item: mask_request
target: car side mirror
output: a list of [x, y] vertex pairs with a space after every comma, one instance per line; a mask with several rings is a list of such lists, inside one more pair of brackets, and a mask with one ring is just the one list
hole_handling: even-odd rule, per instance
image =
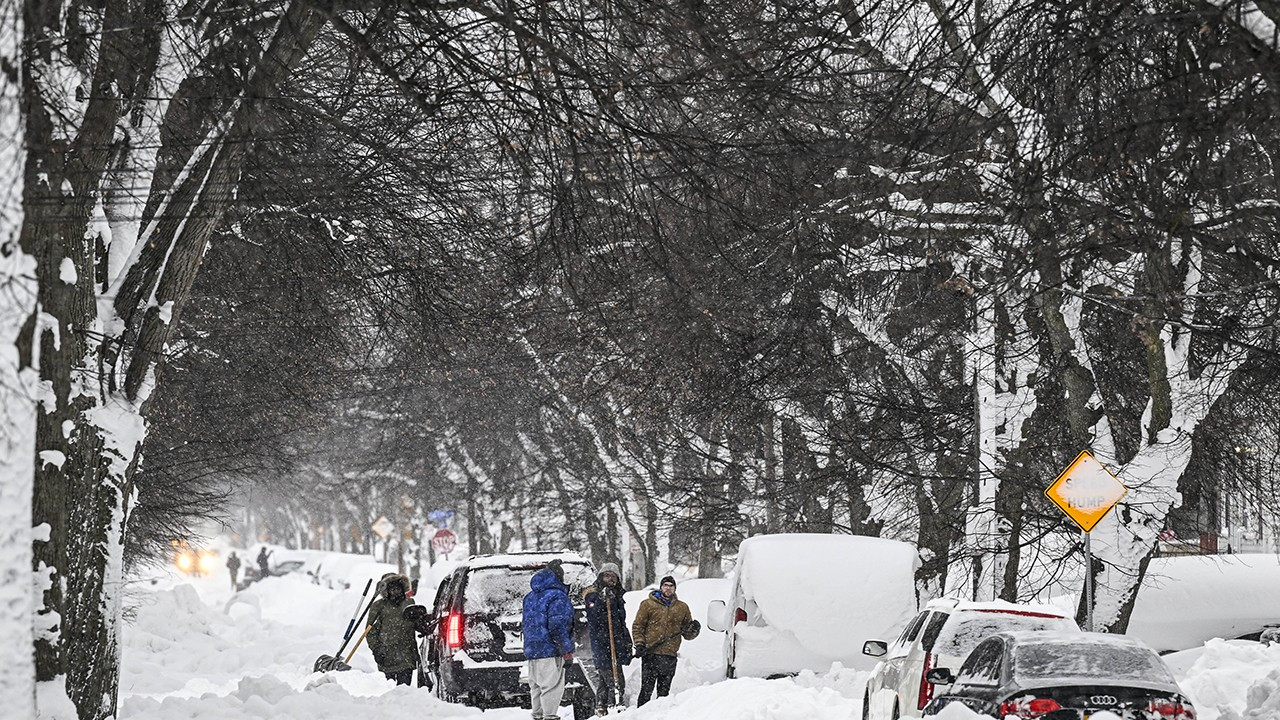
[[949, 668], [940, 667], [931, 669], [926, 673], [925, 680], [935, 685], [950, 685], [955, 682], [955, 677]]
[[888, 649], [888, 645], [885, 641], [879, 640], [869, 640], [864, 643], [862, 651], [864, 655], [875, 657], [882, 657], [887, 654]]
[[727, 603], [723, 600], [713, 600], [708, 604], [707, 613], [707, 627], [713, 631], [718, 632], [726, 632], [728, 628], [726, 621], [727, 609]]

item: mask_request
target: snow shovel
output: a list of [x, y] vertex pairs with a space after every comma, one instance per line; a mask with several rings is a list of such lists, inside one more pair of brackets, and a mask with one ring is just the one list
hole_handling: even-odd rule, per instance
[[318, 657], [313, 667], [313, 672], [343, 671], [351, 669], [349, 665], [342, 661], [342, 656], [353, 633], [354, 628], [363, 621], [376, 598], [376, 597], [365, 606], [364, 601], [373, 580], [369, 580], [361, 597], [357, 612], [362, 604], [365, 608], [358, 616], [354, 614], [349, 621], [343, 642], [338, 651], [333, 656], [327, 655], [322, 655]]
[[[606, 606], [606, 616], [609, 633], [610, 651], [610, 662], [613, 678], [613, 684], [609, 690], [611, 705], [615, 710], [626, 709], [621, 696], [617, 651], [613, 621], [611, 598], [606, 588], [604, 594]], [[596, 706], [603, 706], [598, 701]]]

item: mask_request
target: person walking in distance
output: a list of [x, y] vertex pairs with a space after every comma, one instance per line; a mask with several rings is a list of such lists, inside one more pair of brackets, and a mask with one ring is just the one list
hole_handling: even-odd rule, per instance
[[625, 685], [622, 666], [629, 664], [632, 657], [632, 639], [626, 624], [626, 613], [618, 566], [613, 563], [604, 563], [598, 576], [596, 584], [586, 589], [583, 594], [592, 655], [601, 686], [596, 698], [597, 715], [606, 715], [608, 706], [620, 706], [624, 704]]
[[260, 580], [269, 576], [269, 557], [271, 553], [264, 545], [257, 557], [257, 563], [259, 567], [259, 572], [258, 579]]
[[398, 685], [410, 685], [418, 664], [418, 654], [413, 619], [405, 617], [404, 610], [416, 603], [408, 594], [410, 583], [403, 575], [388, 573], [380, 583], [381, 596], [371, 604], [368, 614], [366, 639], [379, 671]]
[[532, 716], [536, 720], [550, 720], [558, 717], [560, 703], [564, 693], [565, 666], [573, 659], [573, 642], [572, 637], [573, 609], [560, 560], [556, 559], [533, 575], [530, 581], [531, 590], [523, 599], [522, 614], [523, 646], [528, 668]]
[[647, 703], [656, 686], [657, 697], [667, 697], [676, 670], [681, 639], [692, 640], [700, 634], [700, 623], [693, 619], [689, 607], [676, 596], [676, 582], [672, 576], [662, 577], [658, 590], [653, 592], [640, 604], [632, 629], [636, 657], [641, 658], [641, 685], [637, 706]]
[[241, 560], [234, 551], [231, 551], [226, 564], [229, 571], [231, 586], [233, 592], [237, 587], [237, 578], [239, 569], [241, 565]]

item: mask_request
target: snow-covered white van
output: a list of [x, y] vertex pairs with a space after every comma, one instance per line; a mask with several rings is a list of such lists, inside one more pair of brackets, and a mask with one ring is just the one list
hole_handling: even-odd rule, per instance
[[876, 661], [861, 654], [864, 641], [884, 636], [917, 613], [913, 574], [918, 562], [917, 550], [910, 544], [873, 537], [824, 534], [777, 534], [751, 537], [740, 544], [729, 601], [713, 600], [708, 609], [708, 628], [726, 633], [724, 652], [727, 677], [770, 677], [794, 674], [806, 669], [825, 673], [836, 661], [849, 668], [871, 670]]

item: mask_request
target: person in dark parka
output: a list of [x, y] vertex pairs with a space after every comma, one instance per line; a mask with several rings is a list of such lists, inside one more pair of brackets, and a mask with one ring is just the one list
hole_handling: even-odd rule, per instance
[[368, 612], [366, 641], [374, 657], [379, 671], [399, 685], [411, 685], [418, 664], [418, 653], [413, 620], [404, 616], [404, 609], [414, 605], [415, 601], [407, 595], [411, 583], [403, 575], [389, 574], [380, 583], [381, 596], [373, 602]]
[[629, 664], [632, 654], [632, 640], [627, 626], [625, 605], [618, 566], [612, 563], [604, 563], [594, 585], [587, 588], [583, 594], [593, 660], [602, 687], [596, 698], [597, 714], [607, 714], [607, 706], [622, 706], [625, 689], [624, 675], [621, 667]]

